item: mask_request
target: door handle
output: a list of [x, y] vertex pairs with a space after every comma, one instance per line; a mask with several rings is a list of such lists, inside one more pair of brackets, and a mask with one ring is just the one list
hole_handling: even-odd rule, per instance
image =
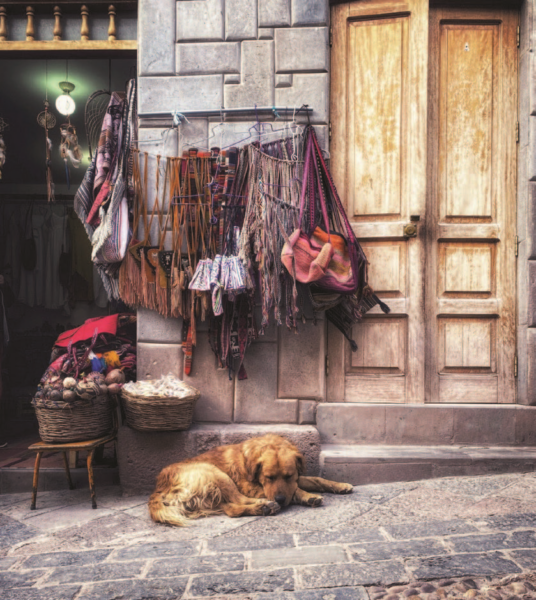
[[403, 232], [404, 230], [404, 237], [408, 238], [412, 238], [417, 236], [417, 227], [416, 223], [412, 222], [405, 225]]

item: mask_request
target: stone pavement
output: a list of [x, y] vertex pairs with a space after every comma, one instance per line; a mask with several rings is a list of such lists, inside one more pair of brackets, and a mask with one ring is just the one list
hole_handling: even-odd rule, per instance
[[522, 600], [536, 597], [536, 473], [358, 486], [350, 496], [325, 495], [325, 504], [320, 508], [289, 507], [276, 516], [233, 519], [216, 515], [180, 529], [151, 523], [146, 508], [147, 496], [122, 497], [119, 487], [97, 488], [98, 510], [91, 510], [88, 490], [39, 493], [36, 511], [29, 511], [30, 493], [0, 495], [0, 597], [4, 600], [167, 600], [183, 598], [232, 598], [238, 600], [441, 600], [445, 599]]

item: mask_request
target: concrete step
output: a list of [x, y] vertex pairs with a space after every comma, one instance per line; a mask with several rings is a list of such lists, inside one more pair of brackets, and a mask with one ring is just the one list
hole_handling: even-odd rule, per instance
[[536, 406], [505, 405], [435, 404], [409, 404], [403, 405], [371, 403], [327, 403], [319, 403], [317, 410], [317, 427], [323, 444], [370, 444], [439, 446], [444, 445], [531, 446], [536, 446]]
[[320, 471], [322, 477], [356, 485], [410, 481], [443, 477], [488, 475], [513, 472], [530, 472], [536, 470], [536, 447], [434, 446], [351, 445], [339, 444], [322, 444], [320, 456]]

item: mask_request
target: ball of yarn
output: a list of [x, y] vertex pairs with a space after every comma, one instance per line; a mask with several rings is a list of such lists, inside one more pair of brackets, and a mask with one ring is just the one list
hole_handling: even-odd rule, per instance
[[56, 390], [52, 390], [50, 393], [49, 397], [51, 401], [56, 402], [61, 401], [63, 397], [62, 393], [60, 391]]
[[75, 389], [76, 395], [84, 400], [91, 401], [101, 394], [100, 386], [94, 382], [90, 381], [78, 383]]
[[75, 387], [77, 383], [76, 379], [75, 379], [71, 377], [67, 377], [63, 380], [63, 384], [64, 388], [69, 389], [75, 388]]
[[125, 376], [124, 372], [119, 369], [115, 369], [111, 371], [106, 377], [105, 381], [107, 385], [114, 384], [121, 384], [125, 383]]
[[68, 389], [63, 391], [63, 400], [70, 403], [75, 401], [77, 396], [76, 395], [75, 391], [71, 389]]
[[116, 395], [120, 393], [121, 389], [121, 384], [116, 383], [112, 383], [108, 385], [108, 393], [112, 395]]
[[105, 377], [102, 373], [96, 371], [90, 372], [86, 378], [87, 381], [92, 381], [98, 384], [104, 384], [105, 382]]

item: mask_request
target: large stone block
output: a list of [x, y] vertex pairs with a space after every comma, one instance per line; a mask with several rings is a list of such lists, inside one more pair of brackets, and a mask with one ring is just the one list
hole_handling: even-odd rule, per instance
[[257, 0], [226, 0], [225, 5], [225, 40], [240, 40], [257, 39], [257, 23], [258, 19], [257, 8]]
[[[329, 120], [329, 76], [326, 72], [325, 74], [294, 74], [292, 78], [292, 87], [278, 88], [275, 91], [275, 102], [277, 106], [286, 107], [298, 107], [307, 104], [313, 108], [310, 118], [313, 123], [327, 123]], [[307, 119], [306, 115], [301, 120]], [[320, 142], [325, 147], [325, 143]]]
[[183, 371], [183, 360], [184, 356], [181, 345], [175, 344], [167, 344], [145, 343], [138, 343], [137, 350], [137, 380], [153, 379], [157, 379], [170, 373], [182, 379]]
[[278, 27], [290, 25], [290, 11], [291, 0], [259, 0], [259, 27]]
[[536, 260], [528, 260], [528, 291], [527, 289], [528, 296], [528, 308], [527, 323], [529, 327], [536, 327]]
[[179, 0], [177, 3], [177, 41], [224, 41], [224, 0]]
[[178, 75], [196, 75], [226, 73], [240, 73], [240, 44], [237, 42], [220, 42], [222, 43], [184, 44], [177, 44], [177, 54], [176, 67]]
[[178, 318], [166, 318], [154, 311], [140, 307], [137, 312], [137, 337], [138, 343], [142, 342], [157, 343], [161, 344], [165, 343], [178, 344], [182, 342], [182, 319]]
[[295, 73], [316, 71], [325, 72], [329, 71], [329, 43], [327, 27], [310, 27], [310, 28], [276, 29], [275, 34], [275, 68], [277, 73], [291, 72]]
[[178, 148], [178, 141], [177, 131], [176, 129], [140, 128], [138, 134], [139, 146], [140, 150], [154, 155], [159, 154], [162, 156], [177, 156]]
[[319, 471], [320, 441], [318, 433], [314, 427], [305, 425], [246, 425], [232, 424], [228, 425], [218, 424], [214, 425], [194, 423], [190, 429], [186, 431], [149, 433], [136, 431], [126, 426], [120, 427], [118, 435], [118, 459], [121, 484], [124, 494], [135, 494], [152, 490], [157, 476], [161, 469], [170, 464], [192, 457], [221, 445], [240, 443], [250, 438], [271, 433], [280, 435], [291, 441], [305, 457], [308, 475], [317, 475]]
[[323, 443], [334, 444], [373, 443], [381, 443], [385, 442], [386, 418], [387, 407], [383, 405], [360, 406], [341, 403], [319, 403], [317, 410], [317, 426]]
[[531, 89], [531, 75], [529, 71], [531, 65], [535, 65], [532, 61], [532, 54], [528, 53], [520, 55], [519, 65], [519, 147], [523, 149], [529, 142], [529, 122], [531, 110], [530, 111]]
[[224, 99], [226, 108], [261, 106], [274, 106], [274, 41], [246, 41], [241, 43], [241, 82], [237, 85], [224, 85]]
[[292, 26], [317, 25], [327, 25], [329, 12], [329, 3], [325, 0], [292, 0]]
[[193, 76], [179, 77], [147, 77], [139, 79], [139, 112], [171, 112], [175, 110], [182, 111], [208, 109], [218, 109], [222, 106], [223, 98], [222, 92], [223, 84], [223, 75], [212, 75]]
[[203, 148], [208, 146], [209, 129], [208, 128], [208, 119], [192, 119], [190, 122], [182, 122], [178, 130], [178, 144], [179, 154], [182, 154], [182, 151], [188, 147], [199, 147]]
[[248, 379], [236, 382], [235, 393], [235, 421], [251, 423], [297, 423], [298, 399], [284, 400], [279, 400], [277, 395], [278, 363], [277, 343], [263, 343], [261, 344], [253, 344], [248, 350], [244, 364], [248, 374]]
[[175, 36], [175, 24], [176, 4], [175, 0], [140, 0], [138, 10], [138, 48], [139, 72], [140, 76], [149, 75], [172, 75], [175, 71], [175, 58], [174, 54]]
[[197, 332], [197, 344], [193, 352], [192, 368], [191, 375], [184, 377], [185, 381], [201, 391], [201, 395], [196, 404], [194, 415], [194, 420], [198, 422], [219, 422], [230, 423], [233, 419], [234, 387], [234, 380], [229, 380], [228, 369], [217, 369], [217, 360], [210, 347], [207, 332]]
[[516, 445], [523, 446], [536, 446], [536, 407], [530, 407], [519, 407], [516, 413], [516, 422], [515, 429]]
[[280, 328], [279, 340], [278, 398], [306, 398], [323, 401], [325, 397], [325, 363], [326, 347], [325, 322], [321, 321], [316, 326], [309, 320], [305, 325], [301, 324], [298, 335], [290, 331], [285, 327]]
[[[518, 228], [521, 233], [526, 235], [528, 246], [526, 254], [527, 257], [532, 260], [536, 259], [536, 229], [531, 225], [536, 225], [536, 183], [528, 182], [527, 207], [526, 209], [525, 228]], [[530, 153], [533, 152], [531, 146], [529, 146]], [[519, 181], [519, 185], [523, 185], [523, 181]], [[536, 147], [536, 138], [533, 143]]]
[[527, 404], [532, 405], [536, 405], [536, 329], [526, 329], [527, 341], [527, 363], [528, 361], [527, 370]]
[[448, 445], [452, 443], [454, 420], [454, 410], [450, 407], [402, 406], [390, 406], [386, 412], [386, 432], [385, 443], [390, 444], [418, 444], [432, 440], [434, 444], [443, 445]]
[[461, 410], [454, 410], [453, 444], [478, 444], [511, 445], [515, 444], [515, 411], [504, 411], [500, 405], [486, 407], [465, 407]]

